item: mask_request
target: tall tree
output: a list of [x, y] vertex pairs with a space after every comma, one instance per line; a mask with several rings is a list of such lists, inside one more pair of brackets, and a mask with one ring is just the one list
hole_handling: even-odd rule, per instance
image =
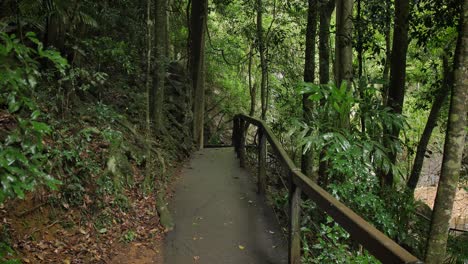
[[264, 37], [263, 22], [263, 5], [262, 0], [256, 0], [257, 17], [257, 21], [256, 25], [257, 33], [257, 43], [260, 56], [261, 72], [260, 96], [261, 98], [261, 116], [262, 120], [266, 120], [266, 116], [268, 99], [267, 85], [268, 71], [268, 66], [266, 58], [266, 53]]
[[[316, 0], [308, 0], [308, 13], [306, 39], [305, 61], [304, 72], [304, 81], [310, 83], [314, 83], [315, 79], [315, 71], [316, 65], [315, 60], [316, 50], [315, 46], [316, 44], [317, 30], [318, 6]], [[312, 176], [313, 168], [313, 153], [311, 149], [302, 154], [301, 161], [301, 170], [304, 174], [308, 176]], [[309, 99], [310, 93], [304, 94], [302, 99], [303, 111], [303, 118], [306, 123], [310, 123], [312, 120], [312, 115], [313, 107], [312, 103]]]
[[[395, 0], [395, 20], [391, 59], [390, 80], [388, 95], [388, 101], [387, 105], [391, 108], [394, 113], [401, 114], [403, 105], [405, 88], [406, 72], [406, 61], [408, 45], [409, 14], [410, 10], [409, 0]], [[385, 131], [384, 140], [384, 145], [389, 146], [391, 139], [399, 138], [400, 128], [392, 128], [392, 129]], [[381, 180], [383, 185], [389, 186], [393, 185], [393, 173], [390, 172], [384, 175], [383, 175]], [[389, 155], [392, 161], [396, 162], [396, 153], [392, 152]]]
[[[151, 102], [152, 104], [151, 95], [152, 88], [151, 85], [152, 56], [153, 46], [153, 37], [152, 37], [154, 22], [151, 16], [152, 0], [146, 0], [146, 25], [147, 29], [146, 36], [146, 78], [145, 82], [146, 94], [146, 136], [146, 142], [147, 146], [146, 153], [148, 162], [146, 162], [146, 166], [145, 177], [146, 178], [145, 183], [150, 183], [152, 176], [152, 167], [151, 148], [149, 147], [151, 143], [152, 129], [151, 110], [152, 112]], [[149, 190], [149, 187], [144, 189]]]
[[330, 0], [321, 2], [320, 9], [319, 42], [319, 80], [321, 84], [328, 84], [330, 80], [330, 28], [331, 16], [335, 8], [335, 0]]
[[166, 37], [165, 39], [166, 33], [167, 14], [166, 12], [167, 0], [155, 0], [155, 9], [154, 13], [155, 19], [154, 35], [155, 53], [155, 59], [153, 79], [153, 88], [150, 94], [150, 116], [156, 133], [162, 129], [163, 129], [163, 114], [164, 92], [166, 69]]
[[206, 0], [193, 0], [191, 5], [190, 42], [190, 68], [192, 80], [192, 85], [194, 96], [193, 108], [194, 112], [193, 135], [196, 146], [200, 149], [203, 149], [204, 139], [204, 117], [205, 97], [204, 68], [205, 46], [205, 27], [207, 19], [208, 1]]
[[384, 86], [383, 89], [383, 100], [382, 100], [384, 104], [387, 104], [388, 90], [389, 82], [389, 78], [391, 62], [391, 50], [392, 46], [391, 25], [392, 20], [391, 9], [391, 0], [385, 0], [385, 10], [384, 17], [385, 15], [386, 26], [384, 26], [385, 44], [385, 61], [383, 73]]
[[[362, 77], [363, 73], [363, 50], [364, 52], [363, 45], [363, 26], [364, 28], [362, 17], [362, 0], [357, 0], [357, 12], [356, 21], [357, 41], [357, 48], [356, 46], [358, 65], [358, 76], [359, 80]], [[362, 99], [362, 94], [361, 97]]]
[[353, 22], [353, 0], [337, 0], [336, 5], [336, 23], [335, 60], [335, 79], [338, 86], [345, 80], [349, 89], [353, 78], [352, 55], [352, 44]]
[[[328, 84], [330, 81], [330, 32], [331, 16], [335, 8], [335, 0], [330, 0], [321, 2], [320, 7], [319, 44], [319, 80], [321, 84]], [[321, 151], [319, 161], [320, 159], [319, 168], [319, 177], [324, 178], [325, 173], [327, 169], [327, 161], [322, 161], [325, 154], [323, 151]]]
[[467, 67], [468, 63], [468, 0], [464, 0], [460, 16], [459, 35], [455, 54], [454, 83], [452, 91], [447, 132], [444, 147], [444, 154], [441, 173], [431, 221], [430, 233], [427, 245], [425, 261], [430, 264], [442, 263], [445, 257], [447, 242], [449, 223], [451, 217], [454, 199], [458, 184], [464, 147], [465, 147], [466, 125], [466, 103], [468, 99], [468, 71]]
[[250, 116], [254, 116], [256, 108], [257, 87], [257, 84], [252, 82], [252, 68], [253, 60], [254, 52], [253, 54], [254, 49], [253, 44], [250, 46], [250, 50], [248, 56], [249, 56], [248, 69], [248, 78], [250, 97], [250, 107], [249, 114]]

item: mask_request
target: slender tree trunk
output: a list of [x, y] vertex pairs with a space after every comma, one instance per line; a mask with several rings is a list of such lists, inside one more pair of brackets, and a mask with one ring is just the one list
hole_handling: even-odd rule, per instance
[[448, 124], [444, 149], [444, 155], [438, 188], [433, 211], [429, 237], [427, 246], [425, 262], [429, 264], [442, 263], [445, 257], [446, 251], [449, 223], [452, 212], [454, 199], [458, 184], [464, 147], [465, 147], [466, 125], [466, 103], [468, 100], [468, 71], [467, 67], [468, 63], [468, 0], [464, 0], [462, 10], [460, 16], [460, 27], [457, 46], [455, 54], [456, 60], [454, 71], [454, 84], [452, 92]]
[[[362, 0], [357, 0], [357, 15], [356, 19], [357, 39], [357, 47], [356, 47], [358, 63], [358, 79], [362, 78], [363, 72], [363, 42], [362, 37], [363, 24], [361, 14], [361, 4]], [[361, 98], [362, 100], [362, 95]]]
[[253, 54], [253, 44], [250, 48], [249, 56], [248, 71], [248, 77], [250, 96], [250, 109], [249, 114], [250, 116], [254, 116], [255, 115], [256, 105], [256, 96], [257, 90], [256, 83], [255, 85], [252, 81], [252, 74]]
[[[335, 0], [328, 0], [328, 2], [322, 3], [320, 7], [320, 15], [319, 38], [319, 80], [321, 84], [328, 84], [330, 80], [330, 26], [331, 16], [335, 7]], [[321, 161], [323, 160], [325, 153], [323, 149], [320, 153], [319, 172], [319, 178], [324, 178], [327, 170], [328, 164], [326, 161]]]
[[190, 42], [191, 66], [192, 84], [194, 95], [194, 112], [193, 135], [195, 143], [198, 149], [202, 149], [204, 142], [204, 113], [205, 97], [204, 68], [205, 46], [205, 26], [207, 19], [208, 0], [193, 0], [192, 4], [191, 19], [191, 44]]
[[186, 24], [188, 31], [187, 46], [186, 44], [187, 52], [187, 63], [186, 65], [187, 71], [191, 73], [192, 61], [193, 57], [192, 52], [192, 40], [193, 36], [192, 35], [191, 12], [192, 4], [192, 0], [188, 0], [187, 3], [185, 10], [186, 16]]
[[336, 30], [335, 53], [336, 53], [335, 60], [335, 79], [338, 87], [344, 81], [346, 82], [349, 89], [351, 88], [351, 84], [353, 76], [352, 57], [352, 43], [353, 21], [353, 0], [337, 0], [336, 9], [336, 24], [337, 32]]
[[386, 8], [386, 25], [385, 40], [386, 46], [385, 44], [386, 49], [385, 54], [385, 63], [383, 72], [383, 76], [384, 84], [382, 94], [382, 101], [384, 105], [387, 105], [388, 92], [389, 82], [389, 78], [391, 62], [391, 44], [392, 46], [391, 37], [391, 27], [392, 17], [390, 14], [391, 4], [390, 0], [385, 0]]
[[167, 17], [166, 16], [166, 8], [167, 0], [155, 0], [155, 25], [154, 29], [155, 33], [154, 37], [155, 39], [155, 66], [154, 64], [155, 71], [153, 77], [153, 89], [152, 96], [154, 96], [151, 107], [153, 110], [151, 114], [152, 120], [154, 126], [155, 132], [161, 131], [163, 128], [163, 119], [164, 93], [166, 69], [166, 41], [165, 37]]
[[409, 179], [407, 183], [407, 187], [413, 192], [416, 187], [419, 180], [420, 175], [422, 168], [425, 155], [431, 136], [433, 130], [437, 124], [438, 117], [441, 109], [448, 95], [450, 88], [453, 84], [452, 72], [449, 68], [447, 57], [443, 58], [444, 72], [444, 80], [440, 92], [436, 95], [428, 117], [428, 119], [418, 145], [414, 162], [411, 173]]
[[[308, 0], [308, 17], [306, 37], [305, 63], [304, 70], [304, 81], [308, 83], [315, 83], [315, 69], [316, 65], [315, 60], [316, 50], [315, 45], [317, 34], [317, 30], [318, 6], [316, 0]], [[303, 153], [301, 157], [301, 171], [306, 175], [312, 178], [313, 172], [313, 151], [310, 149], [306, 151], [303, 146]], [[302, 101], [303, 113], [303, 118], [306, 123], [310, 124], [312, 121], [312, 117], [313, 105], [309, 98], [310, 94], [307, 93], [303, 95]]]
[[148, 192], [150, 190], [150, 186], [148, 186], [151, 181], [152, 175], [152, 157], [151, 148], [152, 124], [151, 115], [150, 113], [152, 108], [151, 91], [151, 78], [152, 80], [151, 73], [152, 68], [151, 64], [153, 45], [152, 37], [153, 27], [154, 22], [151, 17], [152, 0], [147, 0], [146, 13], [146, 23], [147, 28], [146, 41], [146, 78], [145, 82], [147, 103], [146, 106], [146, 131], [145, 136], [147, 148], [146, 151], [147, 158], [145, 164], [145, 179], [143, 189], [144, 192]]
[[172, 5], [173, 0], [166, 0], [166, 14], [165, 33], [164, 37], [165, 39], [165, 55], [167, 59], [171, 59], [172, 58], [171, 51], [170, 34], [169, 34], [171, 18], [170, 10], [169, 10]]
[[[363, 46], [363, 29], [365, 26], [362, 20], [362, 7], [361, 9], [362, 0], [358, 0], [357, 5], [356, 30], [357, 28], [357, 48], [356, 46], [358, 65], [358, 82], [357, 89], [358, 87], [359, 96], [361, 101], [365, 100], [364, 96], [365, 92], [366, 84], [365, 80], [362, 78], [363, 74], [363, 51], [364, 53]], [[364, 111], [361, 111], [360, 122], [361, 120], [361, 133], [365, 135], [366, 129], [365, 115]]]
[[321, 84], [328, 84], [330, 80], [330, 26], [331, 16], [335, 7], [335, 0], [329, 0], [328, 2], [324, 3], [320, 7], [320, 15], [319, 38], [319, 76]]
[[266, 121], [267, 104], [268, 100], [267, 89], [268, 67], [266, 59], [265, 45], [264, 41], [263, 22], [263, 7], [262, 0], [256, 0], [257, 16], [257, 39], [259, 52], [260, 56], [261, 70], [261, 81], [260, 90], [261, 96], [260, 94], [261, 100], [261, 119]]
[[[388, 95], [388, 105], [394, 113], [401, 115], [404, 99], [406, 72], [406, 58], [408, 46], [409, 13], [410, 9], [409, 0], [395, 0], [395, 14], [394, 37], [391, 59], [391, 70], [390, 83]], [[392, 128], [390, 131], [388, 130], [384, 132], [384, 145], [388, 147], [391, 143], [392, 139], [396, 139], [399, 137], [400, 129], [396, 128]], [[391, 186], [393, 185], [393, 173], [389, 172], [381, 178], [382, 185]], [[388, 153], [392, 162], [396, 162], [397, 153]]]
[[151, 17], [151, 12], [152, 0], [147, 0], [146, 24], [147, 28], [146, 43], [146, 53], [147, 51], [146, 58], [146, 78], [145, 82], [147, 102], [146, 117], [147, 139], [149, 140], [151, 133], [152, 126], [151, 113], [151, 104], [152, 102], [150, 94], [151, 94], [151, 69], [152, 52], [153, 48], [152, 39], [153, 21]]

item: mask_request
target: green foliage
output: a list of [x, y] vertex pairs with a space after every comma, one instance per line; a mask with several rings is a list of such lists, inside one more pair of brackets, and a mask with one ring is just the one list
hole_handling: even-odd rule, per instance
[[22, 262], [17, 259], [12, 259], [16, 254], [14, 250], [10, 247], [11, 241], [10, 233], [7, 225], [2, 225], [0, 228], [0, 263], [13, 264], [19, 264]]
[[135, 50], [127, 42], [121, 41], [116, 41], [110, 37], [105, 37], [97, 37], [90, 39], [83, 40], [82, 43], [84, 49], [83, 53], [92, 58], [95, 65], [99, 67], [96, 69], [98, 72], [105, 68], [109, 72], [123, 72], [127, 74], [133, 74], [136, 70], [136, 64], [133, 58], [138, 57], [135, 53]]
[[468, 233], [465, 232], [461, 234], [449, 235], [448, 243], [447, 248], [449, 259], [448, 263], [465, 264], [468, 260]]
[[128, 231], [124, 233], [121, 239], [123, 241], [127, 243], [129, 243], [135, 240], [138, 236], [136, 232], [132, 230], [128, 230]]
[[14, 35], [10, 36], [4, 33], [0, 33], [0, 81], [0, 111], [5, 111], [4, 115], [10, 118], [14, 123], [13, 127], [7, 130], [6, 138], [0, 138], [0, 180], [2, 188], [0, 192], [0, 204], [6, 197], [15, 197], [24, 198], [26, 191], [30, 191], [38, 184], [44, 184], [54, 190], [60, 182], [51, 177], [45, 170], [47, 160], [46, 147], [44, 143], [45, 137], [50, 134], [51, 128], [45, 123], [41, 121], [41, 112], [33, 96], [36, 86], [40, 80], [42, 74], [38, 71], [40, 59], [49, 59], [61, 73], [67, 68], [67, 61], [54, 50], [45, 50], [33, 33], [27, 33], [26, 38], [36, 45], [36, 50], [24, 45]]
[[[317, 85], [305, 84], [299, 92], [309, 94], [309, 98], [315, 107], [312, 114], [314, 122], [309, 124], [296, 122], [296, 130], [299, 126], [299, 133], [293, 130], [291, 134], [298, 134], [301, 144], [315, 153], [325, 153], [320, 161], [328, 164], [326, 175], [319, 178], [319, 183], [330, 193], [390, 237], [411, 245], [407, 223], [413, 219], [414, 205], [412, 197], [402, 191], [382, 189], [379, 179], [379, 175], [390, 171], [395, 175], [402, 175], [399, 169], [389, 158], [389, 153], [401, 151], [401, 144], [398, 139], [392, 141], [389, 149], [383, 145], [380, 138], [383, 132], [405, 128], [405, 122], [402, 116], [394, 114], [380, 104], [379, 93], [372, 85], [361, 82], [364, 97], [359, 100], [343, 85], [339, 87], [332, 85]], [[315, 258], [318, 253], [320, 261], [310, 263], [355, 263], [361, 261], [365, 263], [374, 263], [371, 257], [367, 254], [360, 254], [349, 242], [349, 235], [329, 219], [314, 230], [310, 230], [316, 237], [309, 238], [307, 248]], [[303, 226], [313, 225], [312, 220]]]
[[[319, 230], [312, 230], [306, 227], [302, 227], [301, 230], [304, 237], [304, 244], [303, 248], [304, 252], [302, 263], [338, 263], [342, 264], [353, 263], [381, 263], [377, 260], [366, 251], [363, 252], [352, 250], [350, 245], [345, 242], [349, 240], [350, 236], [345, 230], [336, 223], [335, 223], [331, 217], [327, 217], [326, 222], [321, 224]], [[310, 235], [314, 236], [315, 243], [313, 245], [309, 245], [308, 240]]]

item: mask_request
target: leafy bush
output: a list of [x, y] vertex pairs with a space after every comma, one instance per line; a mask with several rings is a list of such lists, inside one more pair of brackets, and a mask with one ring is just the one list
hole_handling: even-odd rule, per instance
[[41, 112], [34, 99], [35, 88], [41, 77], [39, 70], [39, 60], [47, 59], [53, 63], [59, 72], [64, 72], [67, 66], [67, 62], [58, 52], [51, 50], [44, 50], [41, 42], [35, 37], [34, 33], [27, 33], [25, 37], [37, 48], [28, 47], [13, 35], [8, 35], [0, 32], [0, 85], [1, 89], [0, 94], [0, 117], [9, 120], [8, 124], [0, 127], [0, 171], [0, 203], [8, 197], [15, 197], [24, 198], [25, 192], [33, 189], [35, 185], [42, 183], [53, 189], [61, 182], [52, 178], [45, 170], [47, 160], [46, 149], [44, 142], [45, 137], [52, 131], [46, 123], [40, 121]]
[[[379, 176], [390, 171], [395, 175], [401, 175], [399, 168], [389, 159], [389, 154], [401, 151], [401, 144], [397, 138], [384, 145], [381, 140], [383, 132], [406, 128], [404, 118], [400, 115], [393, 114], [379, 103], [378, 92], [370, 84], [360, 83], [366, 87], [363, 100], [355, 99], [353, 94], [345, 86], [305, 84], [301, 92], [310, 94], [309, 98], [315, 106], [312, 114], [314, 122], [309, 124], [297, 122], [296, 127], [300, 127], [299, 136], [301, 143], [307, 150], [311, 149], [315, 153], [323, 153], [320, 161], [327, 163], [327, 172], [319, 178], [320, 184], [330, 193], [390, 237], [399, 241], [411, 244], [408, 228], [408, 224], [414, 217], [414, 202], [411, 196], [402, 191], [390, 190], [381, 187]], [[359, 253], [349, 240], [349, 235], [329, 217], [326, 222], [322, 222], [314, 231], [309, 231], [313, 234], [309, 239], [310, 246], [306, 243], [305, 251], [309, 250], [314, 257], [308, 263], [317, 263], [316, 255], [320, 256], [318, 263], [354, 263], [361, 260], [368, 264], [376, 262], [370, 255]], [[315, 219], [308, 219], [303, 226], [313, 226]], [[309, 209], [308, 214], [314, 214], [314, 209]]]

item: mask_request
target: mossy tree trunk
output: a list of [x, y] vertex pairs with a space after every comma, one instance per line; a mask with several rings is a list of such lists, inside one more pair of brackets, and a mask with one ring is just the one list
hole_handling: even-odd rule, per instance
[[449, 223], [451, 217], [454, 199], [457, 188], [461, 167], [463, 152], [465, 146], [466, 126], [466, 103], [468, 99], [468, 27], [467, 21], [468, 17], [468, 0], [464, 0], [460, 18], [460, 27], [457, 46], [455, 54], [457, 58], [454, 70], [454, 84], [452, 92], [448, 124], [444, 149], [444, 154], [441, 173], [433, 211], [429, 237], [427, 245], [425, 261], [429, 264], [443, 263], [445, 257], [446, 251]]

